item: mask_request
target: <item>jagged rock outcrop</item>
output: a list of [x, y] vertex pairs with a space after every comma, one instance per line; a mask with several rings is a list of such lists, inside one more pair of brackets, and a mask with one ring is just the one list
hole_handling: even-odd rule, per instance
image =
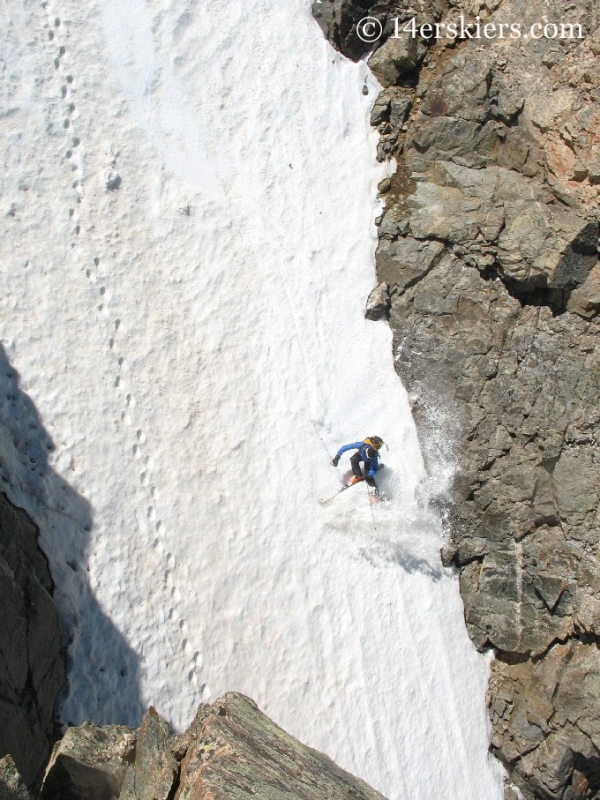
[[42, 770], [49, 756], [54, 729], [53, 710], [56, 697], [64, 682], [64, 664], [61, 649], [58, 611], [52, 599], [53, 583], [46, 558], [38, 546], [39, 531], [24, 511], [14, 506], [4, 494], [0, 494], [0, 604], [2, 608], [2, 622], [0, 632], [0, 756], [10, 754], [26, 784], [30, 785]]
[[138, 742], [133, 773], [133, 796], [138, 800], [168, 800], [173, 786], [179, 773], [179, 763], [170, 749], [170, 733], [167, 723], [151, 708], [145, 715], [138, 733]]
[[517, 761], [521, 775], [539, 797], [596, 797], [600, 780], [600, 764], [598, 760], [598, 737], [600, 730], [600, 677], [596, 642], [571, 640], [564, 644], [555, 644], [544, 658], [536, 661], [529, 659], [513, 665], [497, 662], [490, 686], [492, 719], [494, 724], [493, 745], [507, 763]]
[[[458, 567], [468, 629], [478, 649], [496, 648], [489, 694], [493, 749], [527, 798], [571, 800], [596, 797], [600, 791], [600, 653], [600, 439], [600, 267], [598, 259], [600, 116], [600, 9], [591, 2], [466, 2], [456, 1], [446, 7], [441, 23], [479, 14], [481, 24], [519, 22], [523, 33], [541, 21], [573, 26], [583, 36], [570, 41], [532, 38], [417, 42], [423, 69], [393, 74], [392, 45], [383, 44], [371, 59], [384, 88], [374, 105], [371, 122], [380, 130], [379, 159], [396, 157], [398, 170], [385, 189], [386, 209], [379, 222], [378, 279], [389, 286], [395, 362], [410, 396], [431, 472], [446, 458], [459, 464], [451, 488], [436, 500], [444, 505], [449, 534], [443, 562]], [[348, 20], [364, 6], [350, 1], [341, 3], [337, 18]], [[331, 41], [343, 51], [347, 40], [325, 27]], [[391, 9], [386, 9], [384, 37], [389, 36]]]
[[0, 759], [0, 800], [31, 800], [31, 796], [11, 756], [8, 755]]
[[422, 429], [434, 436], [436, 422], [428, 420], [429, 404], [442, 383], [459, 413], [454, 431], [445, 430], [465, 447], [451, 509], [451, 539], [444, 556], [461, 567], [461, 586], [470, 633], [479, 649], [491, 645], [506, 653], [539, 656], [557, 639], [563, 640], [577, 631], [593, 635], [597, 633], [600, 580], [595, 550], [600, 469], [595, 432], [600, 412], [598, 405], [599, 326], [575, 317], [554, 316], [546, 307], [524, 306], [510, 295], [501, 279], [487, 280], [455, 256], [447, 255], [434, 270], [392, 303], [391, 318], [403, 353], [402, 368], [411, 389]]
[[371, 293], [367, 300], [365, 315], [366, 318], [374, 321], [385, 318], [389, 312], [390, 305], [389, 288], [388, 284], [384, 282], [376, 287]]
[[151, 708], [146, 714], [138, 731], [118, 726], [99, 728], [89, 724], [69, 730], [62, 741], [56, 745], [43, 783], [42, 800], [59, 797], [63, 800], [178, 800], [240, 800], [258, 797], [268, 800], [287, 800], [292, 797], [301, 800], [384, 800], [383, 796], [335, 765], [327, 756], [303, 745], [276, 725], [261, 712], [253, 701], [237, 693], [229, 693], [211, 705], [201, 706], [195, 719], [184, 734], [170, 736], [166, 722]]
[[[384, 79], [384, 84], [390, 85], [385, 77], [388, 73], [391, 77], [395, 71], [397, 78], [403, 77], [422, 61], [427, 48], [425, 41], [412, 42], [399, 29], [396, 39], [396, 19], [400, 27], [415, 16], [419, 24], [435, 22], [441, 17], [443, 6], [442, 0], [417, 0], [413, 2], [405, 0], [314, 0], [312, 8], [314, 16], [330, 43], [349, 58], [356, 61], [377, 45], [385, 46], [385, 53], [376, 57], [374, 67], [381, 70], [380, 74]], [[358, 27], [360, 22], [367, 17], [376, 19], [381, 23], [382, 38], [372, 44], [362, 38]]]
[[123, 726], [106, 726], [102, 728], [86, 722], [83, 726], [68, 729], [63, 737], [55, 746], [43, 780], [40, 796], [41, 800], [54, 800], [59, 797], [63, 800], [110, 800], [119, 796], [128, 766], [133, 761], [136, 743], [136, 736], [133, 729]]
[[350, 796], [367, 800], [380, 800], [383, 796], [338, 767], [326, 756], [301, 744], [268, 719], [250, 699], [238, 694], [230, 693], [209, 707], [201, 708], [194, 724], [194, 737], [187, 749], [181, 768], [181, 784], [175, 796], [176, 800], [227, 800], [236, 800], [256, 796], [278, 800], [291, 796], [304, 800], [341, 800]]

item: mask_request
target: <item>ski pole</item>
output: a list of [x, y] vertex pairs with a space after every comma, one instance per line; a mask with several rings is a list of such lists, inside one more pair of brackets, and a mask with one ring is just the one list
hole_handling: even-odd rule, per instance
[[[377, 533], [377, 528], [373, 506], [373, 501], [374, 501], [371, 496], [371, 492], [369, 484], [367, 482], [367, 489], [372, 518], [374, 529]], [[374, 482], [376, 490], [378, 491], [376, 484]]]
[[329, 452], [325, 443], [323, 439], [319, 433], [315, 423], [312, 419], [311, 421], [311, 425], [312, 424], [316, 434], [324, 449], [330, 462], [332, 460], [329, 454]]

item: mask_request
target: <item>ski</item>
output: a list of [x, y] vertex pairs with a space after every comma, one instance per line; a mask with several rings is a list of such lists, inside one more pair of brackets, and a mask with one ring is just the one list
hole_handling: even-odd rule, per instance
[[[340, 494], [348, 489], [352, 486], [365, 480], [364, 476], [344, 486], [333, 494], [327, 498], [320, 499], [319, 502], [322, 505], [326, 505], [334, 499]], [[377, 470], [380, 470], [386, 465], [382, 463], [383, 464], [379, 464]], [[378, 488], [376, 485], [374, 490], [378, 492]], [[370, 497], [370, 491], [369, 494]]]
[[340, 494], [350, 488], [356, 485], [364, 480], [364, 478], [360, 478], [354, 482], [344, 486], [328, 498], [320, 499], [319, 502], [320, 504], [325, 505], [332, 501], [334, 499]]

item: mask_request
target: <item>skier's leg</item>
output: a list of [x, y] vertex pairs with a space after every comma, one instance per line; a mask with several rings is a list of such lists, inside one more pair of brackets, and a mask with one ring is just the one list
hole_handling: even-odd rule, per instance
[[350, 461], [353, 474], [357, 477], [362, 478], [363, 476], [360, 465], [360, 456], [358, 452], [351, 457]]

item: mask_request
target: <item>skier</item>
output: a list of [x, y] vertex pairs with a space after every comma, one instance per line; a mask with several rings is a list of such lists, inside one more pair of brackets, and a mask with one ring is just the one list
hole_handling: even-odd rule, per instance
[[[348, 450], [356, 449], [358, 451], [351, 457], [350, 461], [354, 477], [351, 482], [351, 484], [364, 479], [371, 486], [377, 488], [374, 479], [375, 474], [380, 467], [378, 463], [378, 452], [384, 443], [380, 437], [376, 436], [368, 437], [363, 441], [348, 444], [340, 448], [336, 455], [331, 462], [334, 467], [338, 465], [341, 455]], [[361, 467], [361, 462], [364, 462], [364, 475]]]

